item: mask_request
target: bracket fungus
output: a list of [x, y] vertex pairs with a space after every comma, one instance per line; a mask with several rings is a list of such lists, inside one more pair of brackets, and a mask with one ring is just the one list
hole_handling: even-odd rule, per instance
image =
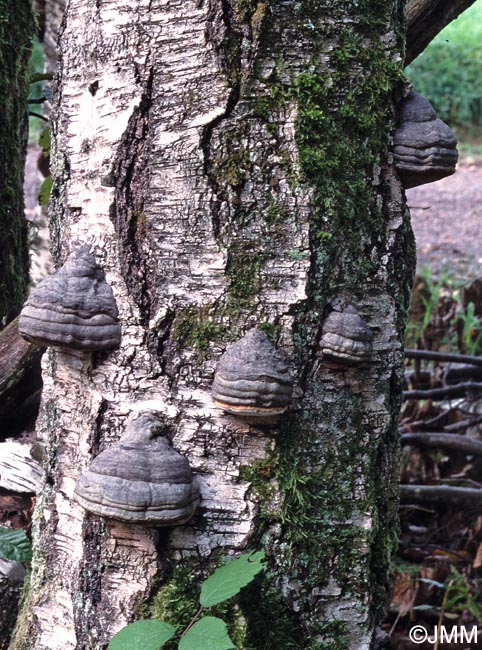
[[216, 406], [230, 413], [245, 416], [267, 417], [280, 414], [286, 411], [290, 402], [293, 389], [293, 373], [283, 353], [275, 347], [263, 333], [256, 329], [251, 329], [244, 337], [229, 346], [217, 364], [212, 390]]
[[188, 460], [170, 446], [166, 438], [159, 435], [162, 430], [162, 423], [152, 415], [143, 413], [128, 424], [123, 438], [95, 457], [87, 470], [82, 473], [76, 486], [74, 495], [78, 503], [87, 511], [105, 517], [128, 522], [162, 527], [184, 524], [192, 517], [200, 499], [198, 480], [193, 476]]
[[429, 102], [419, 93], [411, 91], [401, 105], [399, 116], [399, 124], [394, 134], [393, 145], [393, 155], [396, 168], [405, 189], [432, 182], [453, 174], [458, 160], [457, 141], [451, 129], [441, 120], [437, 118], [434, 110]]
[[332, 310], [328, 315], [323, 323], [319, 354], [322, 360], [332, 362], [338, 366], [355, 366], [360, 365], [369, 360], [371, 356], [373, 335], [368, 326], [358, 313], [355, 307], [347, 302], [344, 298], [339, 297], [331, 303]]
[[108, 349], [119, 345], [121, 332], [118, 320], [118, 310], [111, 287], [106, 282], [104, 273], [91, 253], [89, 245], [83, 245], [71, 253], [62, 267], [54, 274], [46, 278], [33, 289], [21, 312], [18, 327], [21, 336], [31, 342], [44, 347], [52, 346], [89, 351]]

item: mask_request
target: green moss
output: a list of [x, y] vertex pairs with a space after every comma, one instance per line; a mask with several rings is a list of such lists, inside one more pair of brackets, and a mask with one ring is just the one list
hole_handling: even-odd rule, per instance
[[285, 204], [275, 197], [271, 197], [270, 202], [267, 209], [263, 214], [265, 221], [268, 226], [276, 226], [284, 223], [291, 218], [291, 214]]
[[[305, 251], [280, 246], [284, 230], [297, 225], [294, 202], [280, 200], [275, 183], [280, 171], [294, 196], [309, 197], [310, 268], [307, 300], [295, 307], [294, 358], [302, 370], [300, 381], [304, 393], [298, 411], [281, 420], [275, 448], [266, 459], [240, 472], [260, 499], [253, 543], [265, 544], [271, 570], [242, 604], [248, 625], [245, 649], [282, 650], [317, 648], [344, 650], [351, 645], [345, 624], [324, 611], [323, 597], [314, 606], [311, 594], [337, 587], [343, 599], [363, 604], [368, 593], [374, 617], [379, 619], [389, 583], [389, 560], [396, 541], [396, 422], [400, 385], [396, 372], [383, 397], [393, 417], [384, 416], [375, 440], [360, 387], [365, 379], [372, 382], [371, 370], [359, 369], [356, 383], [348, 373], [331, 394], [329, 378], [317, 379], [313, 367], [319, 324], [329, 299], [340, 292], [354, 302], [373, 294], [382, 309], [397, 303], [396, 325], [401, 341], [413, 260], [408, 222], [396, 231], [394, 256], [386, 269], [388, 214], [393, 214], [391, 189], [385, 185], [389, 136], [393, 125], [394, 107], [403, 84], [401, 65], [390, 58], [381, 36], [391, 28], [400, 31], [401, 6], [376, 0], [301, 0], [291, 5], [284, 4], [260, 22], [250, 80], [244, 74], [239, 111], [230, 116], [229, 137], [221, 133], [220, 194], [229, 204], [229, 218], [224, 225], [229, 236], [227, 273], [230, 304], [238, 307], [232, 318], [257, 308], [257, 297], [264, 285], [263, 272], [274, 258], [301, 259]], [[244, 20], [244, 40], [259, 3], [236, 1], [237, 21]], [[295, 130], [296, 157], [286, 144], [285, 132], [280, 128], [292, 112], [296, 113]], [[265, 137], [271, 150], [257, 159], [254, 144]], [[305, 58], [293, 65], [292, 51], [302, 39]], [[300, 598], [289, 582], [303, 584]], [[272, 505], [274, 485], [278, 487], [280, 499]], [[248, 163], [245, 148], [249, 148], [254, 159]], [[271, 160], [276, 160], [276, 174], [272, 174]], [[387, 356], [375, 363], [391, 363]], [[366, 527], [367, 517], [373, 517], [373, 523]]]
[[200, 361], [203, 361], [208, 355], [210, 345], [215, 342], [225, 339], [228, 333], [226, 325], [222, 322], [212, 303], [198, 307], [192, 307], [179, 311], [176, 316], [173, 323], [172, 337], [179, 349], [186, 347], [192, 347], [196, 349]]
[[243, 132], [238, 130], [233, 130], [228, 132], [224, 143], [223, 155], [218, 158], [216, 162], [215, 172], [217, 177], [222, 180], [224, 184], [228, 186], [237, 193], [241, 190], [249, 174], [250, 166], [249, 150], [243, 140]]
[[[273, 515], [280, 515], [277, 511], [273, 512], [271, 502], [276, 493], [275, 486], [271, 480], [273, 476], [272, 458], [271, 454], [267, 460], [256, 460], [251, 462], [249, 466], [240, 466], [239, 471], [239, 479], [250, 484], [251, 491], [256, 495], [259, 506], [258, 520], [265, 522], [273, 519]], [[251, 540], [254, 545], [255, 540]]]
[[[400, 68], [387, 59], [381, 41], [365, 48], [361, 37], [351, 30], [340, 37], [340, 48], [333, 53], [330, 83], [317, 74], [303, 71], [297, 78], [295, 88], [300, 108], [296, 132], [303, 178], [314, 188], [313, 203], [312, 240], [317, 242], [315, 259], [316, 271], [313, 276], [315, 300], [320, 301], [329, 289], [337, 284], [349, 291], [365, 285], [376, 272], [380, 257], [372, 255], [374, 246], [381, 251], [386, 247], [386, 225], [382, 210], [373, 198], [373, 170], [380, 162], [380, 154], [386, 144], [391, 123], [387, 118], [390, 96], [400, 77]], [[349, 82], [355, 66], [361, 71], [354, 84]], [[348, 88], [341, 99], [340, 87]], [[337, 275], [329, 274], [329, 269], [337, 269]]]
[[316, 635], [325, 640], [317, 647], [321, 650], [349, 650], [352, 646], [352, 644], [344, 622], [339, 620], [330, 621], [319, 623], [316, 627]]
[[[143, 617], [155, 618], [169, 623], [175, 627], [177, 631], [175, 638], [165, 646], [165, 650], [176, 650], [179, 639], [182, 633], [199, 611], [200, 607], [199, 602], [201, 583], [215, 568], [221, 564], [220, 560], [212, 560], [201, 571], [190, 562], [178, 563], [175, 567], [171, 567], [169, 579], [154, 593], [148, 605], [139, 613]], [[235, 600], [231, 599], [214, 607], [204, 610], [203, 614], [217, 616], [226, 622], [230, 637], [238, 650], [244, 650], [245, 630], [245, 621]]]
[[[402, 82], [400, 66], [387, 58], [379, 27], [390, 19], [385, 2], [363, 2], [365, 10], [343, 3], [304, 2], [297, 3], [299, 25], [321, 42], [313, 45], [313, 57], [299, 74], [286, 81], [286, 75], [274, 71], [264, 94], [255, 99], [255, 114], [273, 126], [289, 101], [297, 103], [296, 139], [300, 168], [291, 177], [311, 188], [310, 240], [312, 261], [307, 312], [298, 314], [296, 359], [306, 366], [306, 352], [313, 345], [309, 326], [304, 330], [302, 321], [310, 322], [310, 314], [323, 312], [327, 298], [340, 291], [352, 296], [371, 287], [387, 248], [387, 224], [382, 199], [376, 200], [374, 171], [380, 167], [392, 124], [391, 109], [394, 91]], [[379, 617], [388, 584], [389, 559], [396, 540], [396, 499], [387, 494], [383, 480], [389, 480], [391, 469], [386, 466], [382, 477], [377, 469], [385, 457], [397, 458], [392, 436], [396, 422], [388, 423], [383, 440], [373, 441], [364, 418], [366, 406], [348, 385], [327, 398], [323, 385], [311, 379], [298, 414], [284, 419], [275, 452], [258, 470], [270, 470], [263, 486], [263, 472], [244, 473], [261, 497], [268, 498], [273, 478], [281, 491], [282, 554], [278, 547], [273, 557], [277, 577], [285, 573], [303, 576], [303, 590], [322, 589], [334, 578], [344, 596], [371, 593], [377, 603]], [[298, 604], [303, 622], [304, 649], [315, 639], [315, 647], [338, 649], [350, 647], [344, 623], [314, 616], [305, 598]], [[343, 28], [325, 66], [319, 65], [319, 55], [323, 52], [321, 15], [324, 9], [330, 17], [349, 11], [363, 17], [356, 26]], [[413, 261], [410, 252], [397, 259], [386, 290], [401, 303], [398, 331], [403, 331], [403, 309]], [[260, 531], [273, 523], [269, 512], [261, 505], [259, 519]], [[360, 477], [370, 477], [363, 498], [356, 496]], [[411, 233], [400, 230], [400, 248], [405, 250]], [[374, 513], [372, 532], [367, 532], [364, 522], [367, 512]], [[371, 548], [372, 552], [365, 564], [361, 556], [361, 548]], [[268, 217], [273, 224], [279, 216], [272, 205]], [[285, 644], [278, 640], [278, 648], [298, 647]], [[392, 385], [393, 395], [398, 395], [399, 387]]]
[[257, 327], [261, 331], [262, 331], [273, 344], [276, 344], [279, 337], [280, 331], [280, 326], [267, 322], [260, 322]]
[[228, 290], [230, 299], [234, 306], [243, 308], [251, 305], [254, 297], [258, 294], [261, 287], [261, 278], [260, 273], [263, 265], [266, 259], [266, 253], [262, 248], [259, 242], [236, 239], [229, 245], [226, 268], [226, 276], [229, 281]]
[[260, 576], [241, 593], [240, 603], [247, 620], [247, 633], [243, 650], [281, 650], [308, 650], [313, 647], [319, 647], [310, 645], [305, 633], [296, 617], [284, 601], [278, 588], [274, 587], [270, 576]]

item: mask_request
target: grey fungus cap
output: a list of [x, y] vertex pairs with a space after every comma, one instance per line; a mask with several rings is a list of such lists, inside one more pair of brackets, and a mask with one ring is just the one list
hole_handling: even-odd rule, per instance
[[229, 345], [217, 364], [212, 390], [215, 403], [218, 407], [230, 413], [248, 416], [267, 417], [285, 412], [290, 404], [293, 387], [293, 373], [283, 353], [275, 347], [263, 333], [257, 329], [251, 329], [245, 336], [233, 344]]
[[323, 323], [319, 349], [319, 355], [322, 360], [326, 360], [342, 366], [358, 366], [371, 359], [373, 335], [365, 322], [358, 313], [355, 307], [342, 299], [332, 303], [333, 307]]
[[126, 426], [125, 433], [121, 440], [102, 452], [91, 462], [90, 466], [80, 477], [75, 489], [75, 499], [85, 510], [98, 515], [123, 521], [160, 527], [184, 524], [192, 517], [200, 499], [198, 480], [193, 475], [187, 459], [171, 447], [166, 437], [158, 436], [163, 426], [152, 414], [142, 414]]
[[456, 138], [450, 128], [441, 120], [437, 118], [434, 110], [428, 100], [415, 91], [411, 91], [401, 104], [399, 115], [399, 125], [394, 134], [393, 145], [393, 152], [394, 162], [403, 185], [405, 189], [436, 181], [454, 173], [458, 157]]
[[111, 287], [106, 282], [104, 273], [91, 253], [89, 245], [83, 245], [70, 254], [65, 263], [56, 273], [46, 278], [33, 289], [21, 312], [18, 325], [19, 332], [24, 339], [43, 347], [59, 347], [89, 351], [114, 348], [119, 345], [121, 332], [118, 320], [118, 310]]

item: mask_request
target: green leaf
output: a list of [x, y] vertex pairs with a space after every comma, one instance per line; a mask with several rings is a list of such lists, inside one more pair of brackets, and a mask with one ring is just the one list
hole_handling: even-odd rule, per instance
[[3, 527], [0, 527], [0, 557], [19, 562], [29, 562], [32, 557], [31, 545], [23, 529], [11, 529]]
[[38, 140], [39, 145], [43, 151], [43, 154], [45, 158], [50, 152], [51, 146], [51, 138], [50, 127], [46, 127], [41, 133]]
[[108, 646], [108, 650], [157, 650], [173, 637], [175, 633], [175, 628], [167, 623], [156, 620], [140, 620], [129, 625], [118, 632], [112, 639]]
[[51, 174], [44, 179], [41, 185], [38, 197], [39, 204], [44, 207], [47, 206], [49, 199], [52, 187], [52, 179]]
[[215, 617], [207, 616], [202, 618], [189, 629], [186, 634], [182, 637], [178, 646], [179, 650], [229, 650], [236, 647], [229, 638], [225, 622]]
[[242, 588], [252, 581], [255, 576], [264, 568], [262, 561], [264, 558], [264, 551], [245, 553], [238, 558], [215, 570], [213, 574], [204, 581], [201, 588], [200, 603], [205, 607], [210, 607], [226, 600], [237, 594]]

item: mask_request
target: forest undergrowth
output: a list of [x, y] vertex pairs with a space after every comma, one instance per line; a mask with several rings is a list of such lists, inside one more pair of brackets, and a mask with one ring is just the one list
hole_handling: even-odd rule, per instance
[[[405, 392], [399, 424], [402, 444], [401, 469], [400, 539], [393, 569], [393, 587], [389, 612], [383, 628], [391, 637], [391, 648], [398, 650], [414, 649], [408, 633], [415, 625], [423, 626], [432, 640], [418, 645], [422, 650], [438, 650], [440, 643], [434, 636], [434, 630], [444, 627], [470, 630], [482, 623], [482, 277], [463, 278], [450, 268], [442, 268], [435, 277], [430, 268], [424, 267], [415, 278], [406, 339]], [[440, 647], [471, 648], [477, 645], [443, 643]]]

